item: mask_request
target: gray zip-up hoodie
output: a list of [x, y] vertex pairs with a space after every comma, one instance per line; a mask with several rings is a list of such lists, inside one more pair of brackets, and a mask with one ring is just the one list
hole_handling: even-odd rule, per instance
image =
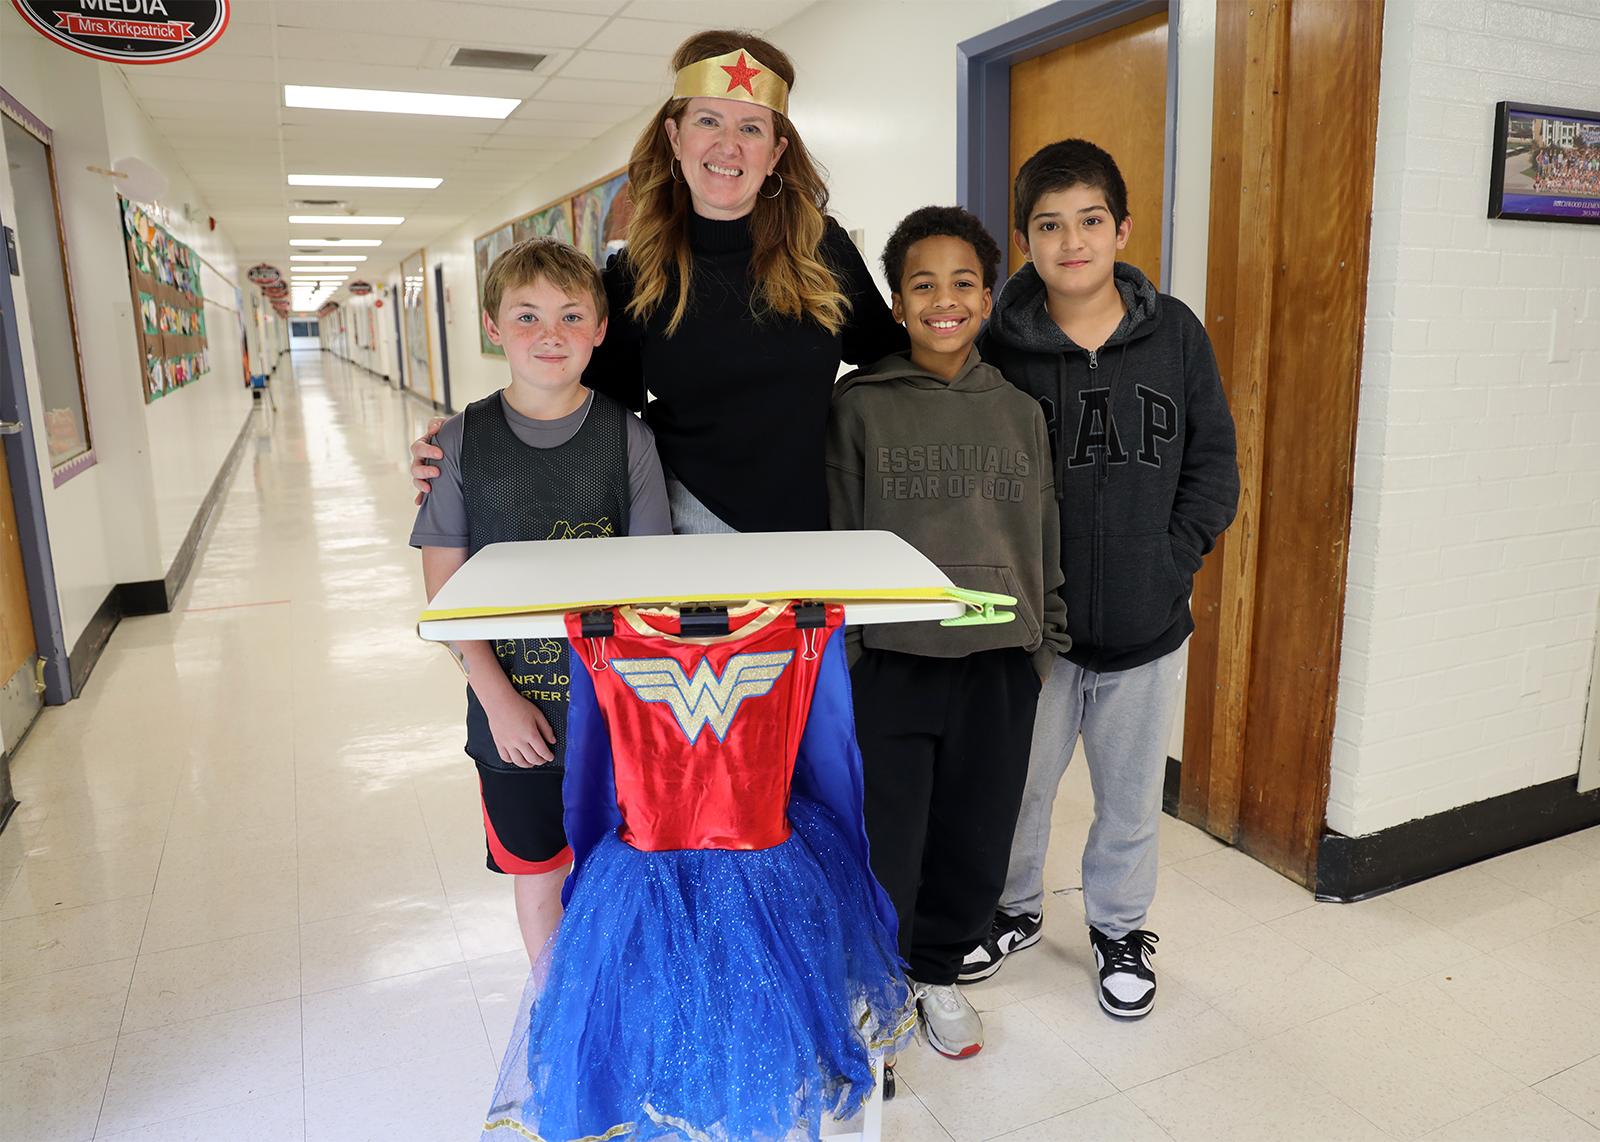
[[1096, 352], [1073, 343], [1048, 315], [1046, 287], [1031, 262], [1009, 278], [977, 343], [985, 359], [1043, 408], [1055, 452], [1055, 478], [1059, 499], [1063, 586], [1073, 641], [1068, 658], [1099, 673], [1131, 669], [1177, 649], [1195, 628], [1188, 605], [1193, 575], [1235, 515], [1239, 492], [1234, 427], [1209, 339], [1200, 320], [1178, 299], [1159, 293], [1138, 268], [1118, 261], [1113, 273], [1127, 310], [1121, 324]]
[[1038, 403], [1012, 386], [974, 350], [951, 382], [911, 364], [907, 354], [895, 354], [841, 379], [835, 388], [826, 452], [831, 527], [837, 530], [885, 530], [899, 535], [940, 567], [957, 586], [1017, 597], [1016, 619], [1006, 624], [951, 628], [932, 622], [876, 625], [863, 630], [865, 646], [933, 657], [953, 658], [991, 649], [1018, 646], [1030, 654], [1036, 673], [1047, 678], [1056, 656], [1069, 648], [1058, 539], [1059, 520], [1045, 419]]

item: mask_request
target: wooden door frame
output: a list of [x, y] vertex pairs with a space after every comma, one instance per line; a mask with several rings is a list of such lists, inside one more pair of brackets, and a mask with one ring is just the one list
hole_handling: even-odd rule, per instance
[[[62, 705], [73, 697], [68, 659], [42, 492], [39, 459], [31, 422], [10, 267], [0, 263], [0, 419], [25, 424], [24, 431], [2, 439], [11, 485], [37, 652], [44, 663], [45, 704]], [[9, 252], [11, 230], [0, 220]]]
[[957, 147], [958, 203], [979, 217], [1003, 246], [1009, 243], [1010, 155], [1010, 69], [1013, 65], [1157, 14], [1168, 14], [1166, 106], [1162, 203], [1160, 291], [1170, 293], [1176, 153], [1179, 0], [1059, 0], [958, 44]]

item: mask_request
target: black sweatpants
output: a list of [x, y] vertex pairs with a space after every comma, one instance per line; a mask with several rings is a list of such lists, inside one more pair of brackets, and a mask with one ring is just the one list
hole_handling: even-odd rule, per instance
[[1005, 884], [1012, 840], [1027, 776], [1032, 731], [1040, 684], [1027, 654], [1020, 647], [980, 652], [960, 658], [935, 658], [867, 648], [851, 671], [857, 734], [864, 762], [865, 815], [873, 872], [891, 898], [899, 916], [899, 949], [915, 982], [954, 984], [964, 957], [986, 936]]

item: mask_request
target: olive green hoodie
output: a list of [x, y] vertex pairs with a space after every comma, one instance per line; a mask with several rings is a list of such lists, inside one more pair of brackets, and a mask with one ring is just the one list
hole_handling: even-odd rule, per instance
[[861, 632], [866, 646], [931, 657], [954, 658], [985, 650], [1016, 646], [1030, 653], [1036, 673], [1047, 678], [1057, 654], [1069, 648], [1059, 549], [1059, 519], [1045, 418], [1038, 403], [1012, 386], [974, 350], [951, 382], [910, 363], [907, 354], [894, 354], [842, 378], [835, 387], [826, 454], [831, 527], [837, 530], [885, 530], [901, 536], [941, 568], [957, 586], [1015, 596], [1015, 620], [1005, 624], [949, 628], [934, 622], [875, 625]]

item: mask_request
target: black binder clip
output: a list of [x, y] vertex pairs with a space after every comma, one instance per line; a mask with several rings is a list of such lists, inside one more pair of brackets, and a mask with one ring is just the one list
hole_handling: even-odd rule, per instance
[[825, 627], [827, 620], [825, 604], [814, 602], [797, 602], [793, 608], [796, 629], [804, 630], [811, 629], [820, 629]]
[[679, 608], [679, 636], [689, 638], [700, 638], [725, 636], [730, 633], [728, 613], [726, 606], [694, 606]]
[[611, 610], [596, 610], [580, 613], [580, 626], [582, 637], [587, 639], [606, 638], [614, 636], [614, 618]]

